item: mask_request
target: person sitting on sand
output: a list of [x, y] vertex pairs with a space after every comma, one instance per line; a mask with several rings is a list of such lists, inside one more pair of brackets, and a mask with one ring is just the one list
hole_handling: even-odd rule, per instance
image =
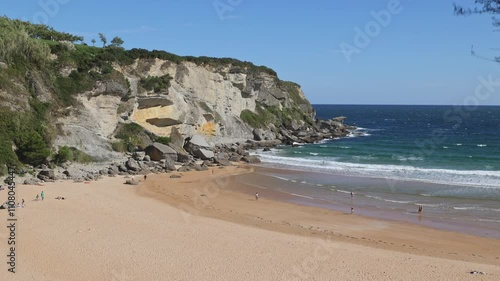
[[37, 193], [36, 197], [36, 201], [39, 201], [39, 195]]

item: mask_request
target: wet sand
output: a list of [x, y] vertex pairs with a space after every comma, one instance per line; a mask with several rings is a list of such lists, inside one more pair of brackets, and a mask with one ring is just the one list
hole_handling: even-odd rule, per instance
[[[7, 272], [6, 258], [7, 228], [0, 228], [0, 263], [0, 280], [227, 280], [496, 280], [500, 279], [500, 240], [460, 234], [396, 222], [377, 220], [330, 210], [293, 204], [281, 200], [267, 199], [267, 190], [240, 183], [237, 176], [252, 172], [253, 167], [242, 166], [187, 173], [180, 178], [170, 178], [170, 174], [149, 175], [147, 181], [138, 186], [124, 185], [125, 179], [118, 177], [87, 183], [55, 182], [41, 186], [17, 186], [18, 201], [25, 197], [27, 207], [16, 210], [18, 225], [16, 236], [17, 273], [13, 274]], [[42, 189], [47, 196], [44, 201], [31, 201]], [[7, 223], [7, 213], [3, 209], [0, 213], [0, 222]], [[487, 275], [470, 275], [468, 271], [484, 271]], [[7, 192], [1, 191], [0, 199], [5, 200]], [[259, 189], [260, 198], [256, 202], [254, 194]], [[67, 200], [55, 200], [56, 196], [64, 196]]]

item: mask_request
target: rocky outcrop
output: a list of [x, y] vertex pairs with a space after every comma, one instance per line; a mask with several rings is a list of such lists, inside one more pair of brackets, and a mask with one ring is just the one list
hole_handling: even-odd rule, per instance
[[211, 148], [211, 144], [210, 146], [205, 139], [200, 135], [195, 135], [191, 137], [186, 139], [186, 144], [184, 145], [184, 149], [190, 153], [192, 155], [203, 160], [208, 160], [213, 159], [215, 155]]
[[156, 142], [146, 148], [145, 151], [146, 155], [150, 157], [151, 160], [155, 161], [159, 161], [163, 159], [170, 159], [173, 161], [177, 161], [177, 152], [172, 148], [167, 145], [166, 145]]

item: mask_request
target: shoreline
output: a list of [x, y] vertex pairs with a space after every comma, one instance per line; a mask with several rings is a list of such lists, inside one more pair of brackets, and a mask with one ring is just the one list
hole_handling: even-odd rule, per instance
[[[376, 193], [368, 193], [366, 186], [372, 186], [375, 181], [389, 186], [387, 179], [360, 176], [356, 175], [330, 174], [320, 172], [308, 171], [270, 165], [266, 162], [261, 165], [255, 166], [256, 172], [265, 177], [269, 177], [267, 183], [274, 191], [294, 195], [287, 202], [343, 212], [349, 212], [351, 204], [350, 191], [354, 192], [355, 213], [375, 219], [403, 222], [432, 228], [483, 237], [500, 239], [500, 225], [490, 222], [486, 222], [481, 219], [477, 220], [470, 220], [474, 216], [470, 214], [457, 214], [457, 210], [452, 207], [445, 209], [436, 209], [436, 205], [450, 204], [450, 199], [443, 198], [434, 198], [432, 203], [421, 201], [417, 202], [403, 201], [397, 201], [391, 205], [384, 202], [394, 202], [384, 196], [394, 197], [394, 194]], [[393, 180], [392, 184], [400, 186], [422, 185], [441, 188], [442, 184], [429, 183], [407, 180]], [[313, 178], [319, 182], [326, 179], [336, 184], [335, 185], [325, 184], [312, 184], [303, 180]], [[424, 206], [423, 214], [418, 214], [418, 205]], [[408, 200], [401, 194], [399, 200]], [[351, 186], [341, 186], [348, 181]], [[462, 199], [454, 198], [451, 202], [455, 202]], [[468, 202], [474, 201], [464, 199]]]
[[[497, 280], [500, 275], [500, 240], [454, 233], [389, 221], [377, 220], [330, 210], [294, 204], [272, 199], [267, 190], [258, 191], [262, 197], [255, 201], [255, 186], [249, 186], [237, 181], [238, 177], [253, 175], [254, 167], [243, 164], [238, 166], [212, 167], [206, 171], [201, 171], [148, 174], [146, 182], [141, 178], [139, 185], [127, 185], [125, 176], [105, 177], [101, 180], [79, 183], [59, 180], [42, 186], [32, 185], [16, 186], [17, 200], [26, 199], [26, 208], [15, 209], [19, 225], [16, 235], [16, 274], [7, 273], [6, 264], [0, 261], [0, 280], [74, 281], [127, 280], [294, 280], [419, 280], [424, 279], [447, 280], [470, 280], [472, 272], [481, 272], [472, 277], [479, 280]], [[0, 243], [6, 243], [9, 234], [3, 226], [0, 230]], [[42, 190], [46, 193], [44, 202], [33, 200]], [[0, 210], [0, 221], [7, 221], [7, 212]], [[4, 199], [8, 193], [0, 190], [0, 199]], [[266, 179], [255, 175], [255, 183]], [[66, 200], [57, 200], [61, 195]], [[0, 248], [0, 254], [6, 258]]]
[[[171, 183], [188, 185], [174, 191], [159, 187], [159, 182], [172, 180], [162, 175], [155, 176], [153, 180], [156, 187], [149, 184], [139, 191], [140, 195], [154, 198], [193, 215], [208, 217], [248, 226], [289, 234], [338, 240], [349, 243], [381, 249], [448, 259], [496, 265], [500, 264], [500, 239], [476, 236], [397, 221], [378, 219], [322, 208], [297, 204], [289, 201], [293, 196], [270, 191], [264, 187], [256, 185], [252, 186], [238, 181], [238, 177], [248, 175], [258, 178], [252, 166], [244, 165], [231, 169], [242, 169], [247, 172], [228, 172], [225, 180], [220, 183], [231, 182], [226, 186], [218, 187], [215, 183], [218, 176], [204, 184], [212, 190], [212, 194], [202, 191], [203, 187], [192, 184], [198, 182], [202, 184], [202, 180], [187, 182], [177, 179]], [[259, 200], [255, 201], [254, 194], [257, 189], [259, 193]], [[258, 210], [254, 203], [259, 203]]]

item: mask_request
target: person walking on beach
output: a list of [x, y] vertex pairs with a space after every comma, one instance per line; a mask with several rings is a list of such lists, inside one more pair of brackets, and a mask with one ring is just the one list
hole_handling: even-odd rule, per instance
[[354, 210], [354, 205], [351, 205], [351, 214], [353, 214]]
[[146, 181], [147, 177], [147, 175], [144, 175], [144, 181]]
[[23, 198], [22, 201], [21, 206], [23, 209], [25, 205], [24, 204], [25, 200]]
[[259, 199], [259, 195], [257, 191], [255, 194], [255, 200], [257, 201]]
[[43, 202], [44, 199], [44, 191], [41, 192], [41, 198]]

